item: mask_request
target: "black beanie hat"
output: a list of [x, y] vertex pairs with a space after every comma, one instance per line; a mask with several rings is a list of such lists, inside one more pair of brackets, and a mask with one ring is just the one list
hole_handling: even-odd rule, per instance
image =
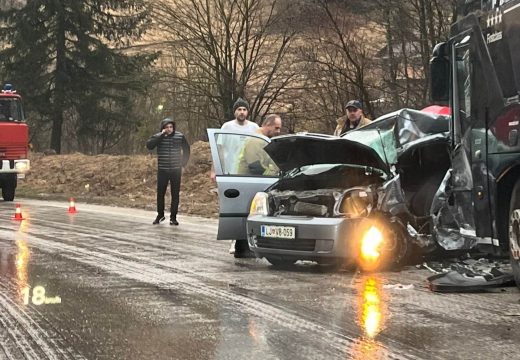
[[239, 97], [236, 101], [233, 106], [233, 112], [235, 112], [237, 108], [241, 107], [245, 107], [249, 112], [249, 104], [246, 100]]

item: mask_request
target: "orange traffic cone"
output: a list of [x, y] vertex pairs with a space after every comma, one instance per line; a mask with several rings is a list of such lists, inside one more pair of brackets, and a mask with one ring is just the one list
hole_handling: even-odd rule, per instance
[[12, 219], [15, 220], [24, 220], [24, 219], [22, 215], [20, 204], [16, 204], [16, 207], [15, 214]]
[[71, 197], [69, 200], [69, 204], [68, 213], [73, 214], [73, 213], [77, 213], [77, 210], [76, 210], [74, 198]]

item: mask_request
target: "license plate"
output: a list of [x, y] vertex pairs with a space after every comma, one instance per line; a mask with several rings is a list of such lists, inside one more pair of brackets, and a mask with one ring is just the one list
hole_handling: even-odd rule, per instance
[[281, 226], [261, 225], [260, 229], [261, 233], [261, 237], [275, 238], [288, 239], [295, 239], [295, 227]]

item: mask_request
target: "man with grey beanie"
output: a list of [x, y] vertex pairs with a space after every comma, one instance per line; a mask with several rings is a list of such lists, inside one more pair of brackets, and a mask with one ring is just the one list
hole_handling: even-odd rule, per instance
[[[255, 122], [247, 120], [249, 109], [249, 103], [244, 99], [239, 97], [233, 104], [233, 111], [236, 119], [228, 121], [222, 125], [221, 129], [234, 133], [250, 134], [254, 134], [259, 127]], [[237, 137], [233, 138], [226, 138], [225, 144], [220, 136], [217, 140], [217, 145], [220, 152], [226, 160], [225, 162], [226, 168], [222, 170], [227, 174], [237, 174], [238, 162], [242, 143]], [[248, 257], [255, 257], [249, 249], [246, 239], [238, 239], [232, 241], [229, 252], [237, 258]], [[214, 182], [216, 177], [213, 166], [211, 172], [211, 178]]]
[[[233, 106], [233, 110], [235, 117], [235, 119], [225, 122], [220, 129], [236, 133], [254, 134], [259, 127], [255, 122], [247, 120], [249, 109], [249, 105], [247, 101], [239, 97], [235, 102]], [[221, 151], [226, 154], [226, 164], [236, 164], [238, 161], [239, 150], [237, 150], [240, 144], [235, 144], [227, 143], [225, 144], [218, 142], [222, 140], [217, 140], [217, 144]], [[213, 167], [211, 170], [211, 179], [215, 182], [215, 173]], [[236, 169], [226, 169], [223, 171], [232, 172]]]
[[148, 140], [146, 146], [150, 151], [157, 147], [158, 162], [157, 189], [157, 216], [153, 223], [155, 225], [160, 223], [165, 220], [164, 210], [165, 206], [165, 196], [168, 184], [170, 183], [171, 196], [170, 221], [170, 225], [179, 225], [176, 216], [178, 211], [180, 186], [181, 180], [182, 170], [189, 160], [190, 154], [190, 147], [186, 139], [183, 134], [175, 130], [175, 122], [169, 118], [164, 118], [160, 124], [160, 132], [153, 135]]

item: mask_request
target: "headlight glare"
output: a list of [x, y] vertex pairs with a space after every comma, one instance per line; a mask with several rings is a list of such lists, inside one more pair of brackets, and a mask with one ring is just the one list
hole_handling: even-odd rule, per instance
[[383, 232], [376, 226], [371, 226], [362, 236], [360, 246], [359, 259], [359, 263], [362, 269], [366, 271], [373, 271], [377, 269], [381, 263], [383, 254], [382, 253], [383, 248], [384, 244], [384, 239]]

